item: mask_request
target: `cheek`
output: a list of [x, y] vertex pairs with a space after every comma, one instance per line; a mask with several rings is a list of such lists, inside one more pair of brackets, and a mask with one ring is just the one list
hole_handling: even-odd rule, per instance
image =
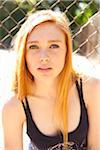
[[64, 52], [60, 53], [60, 54], [56, 56], [56, 58], [61, 65], [63, 65], [65, 63], [66, 53], [67, 52]]
[[34, 69], [35, 65], [35, 60], [33, 56], [29, 53], [27, 53], [26, 56], [26, 63], [28, 68], [30, 72]]
[[61, 55], [57, 55], [55, 58], [54, 63], [56, 65], [56, 69], [60, 71], [63, 69], [65, 62], [66, 55], [64, 54], [59, 54]]

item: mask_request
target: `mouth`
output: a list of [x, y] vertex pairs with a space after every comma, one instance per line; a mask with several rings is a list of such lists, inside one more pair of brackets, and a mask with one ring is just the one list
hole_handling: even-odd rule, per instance
[[37, 68], [40, 70], [46, 70], [51, 69], [53, 68]]
[[52, 69], [53, 68], [48, 67], [50, 68], [38, 68], [38, 70], [43, 71], [48, 71]]

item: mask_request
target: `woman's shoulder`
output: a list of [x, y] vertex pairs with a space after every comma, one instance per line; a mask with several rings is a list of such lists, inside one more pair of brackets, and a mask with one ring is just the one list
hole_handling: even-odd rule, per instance
[[21, 101], [18, 99], [16, 95], [13, 95], [15, 96], [11, 96], [7, 101], [6, 99], [6, 102], [3, 107], [2, 112], [4, 116], [8, 117], [12, 116], [10, 117], [14, 117], [15, 115], [15, 120], [18, 116], [18, 120], [20, 120], [23, 124], [25, 120], [25, 116]]
[[84, 99], [86, 99], [86, 103], [89, 105], [91, 103], [95, 103], [99, 98], [100, 100], [100, 79], [95, 77], [88, 76], [84, 76], [82, 77], [83, 85]]
[[21, 101], [17, 99], [17, 97], [18, 96], [14, 95], [12, 96], [6, 100], [6, 104], [5, 102], [4, 107], [5, 108], [13, 110], [13, 108], [16, 112], [16, 109], [19, 109], [21, 105]]
[[[91, 90], [91, 92], [95, 90], [99, 88], [100, 88], [100, 79], [95, 77], [87, 76], [83, 76], [82, 78], [83, 82], [83, 85]], [[96, 88], [96, 89], [95, 89], [95, 88]]]

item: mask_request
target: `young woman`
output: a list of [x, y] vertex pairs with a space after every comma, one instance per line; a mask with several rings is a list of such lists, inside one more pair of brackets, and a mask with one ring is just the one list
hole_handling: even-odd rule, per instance
[[80, 77], [74, 70], [72, 64], [72, 43], [70, 31], [68, 27], [68, 23], [66, 18], [63, 14], [59, 13], [49, 10], [42, 10], [30, 15], [20, 29], [17, 35], [15, 45], [15, 49], [17, 52], [17, 57], [15, 74], [14, 78], [13, 85], [14, 96], [4, 105], [3, 112], [4, 143], [5, 150], [23, 150], [23, 125], [25, 121], [27, 125], [27, 133], [30, 139], [31, 143], [31, 149], [47, 150], [52, 149], [69, 149], [71, 148], [81, 150], [79, 149], [83, 149], [100, 150], [100, 146], [99, 142], [100, 136], [100, 93], [99, 95], [100, 87], [100, 82], [96, 79], [92, 78], [85, 83], [86, 77]]

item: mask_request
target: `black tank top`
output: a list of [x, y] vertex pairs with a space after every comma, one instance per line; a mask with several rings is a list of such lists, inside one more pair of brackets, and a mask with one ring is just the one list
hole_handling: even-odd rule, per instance
[[[27, 97], [25, 99], [26, 105], [22, 102], [26, 117], [27, 129], [27, 133], [31, 141], [30, 148], [32, 150], [58, 150], [63, 149], [63, 136], [61, 132], [59, 134], [52, 136], [48, 136], [43, 134], [37, 127], [37, 126], [34, 121], [32, 117], [28, 102]], [[72, 148], [76, 150], [86, 150], [87, 144], [88, 125], [88, 116], [86, 107], [84, 101], [83, 94], [82, 83], [82, 79], [80, 79], [80, 85], [77, 80], [76, 82], [76, 86], [78, 93], [80, 102], [81, 110], [80, 120], [78, 125], [76, 129], [68, 134], [68, 145], [69, 149]]]

